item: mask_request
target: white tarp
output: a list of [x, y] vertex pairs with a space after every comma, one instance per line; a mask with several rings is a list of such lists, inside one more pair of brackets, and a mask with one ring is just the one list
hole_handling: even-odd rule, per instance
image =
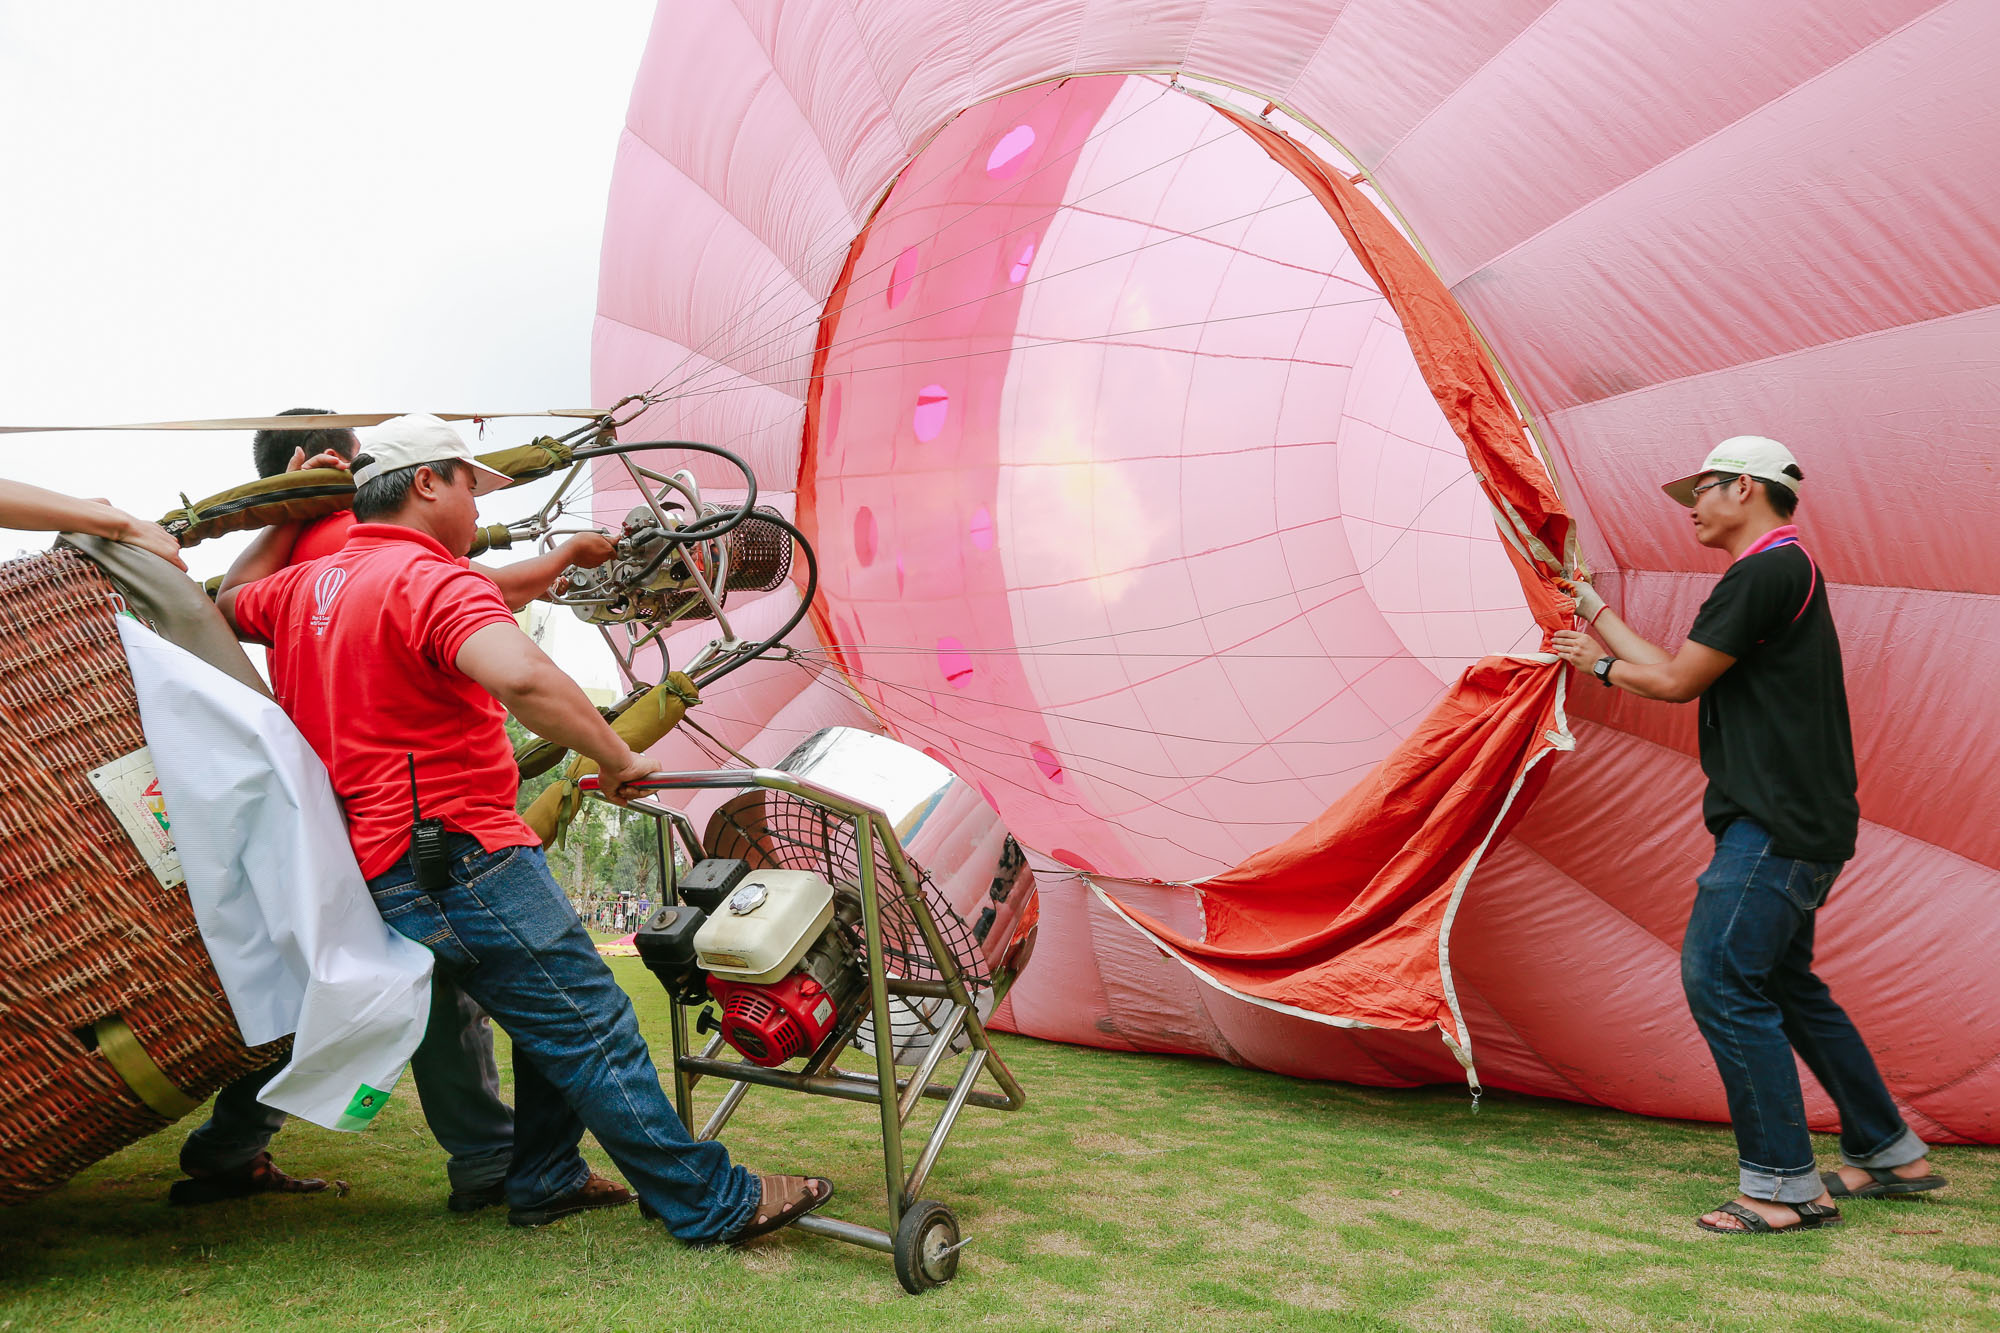
[[431, 954], [386, 926], [374, 908], [351, 850], [340, 806], [320, 761], [278, 705], [148, 630], [128, 616], [118, 623], [134, 680], [143, 724], [198, 925], [246, 1043], [255, 1046], [295, 1032], [292, 1058], [260, 1096], [265, 1103], [328, 1128], [358, 1130], [381, 1108], [424, 1033], [429, 1009]]

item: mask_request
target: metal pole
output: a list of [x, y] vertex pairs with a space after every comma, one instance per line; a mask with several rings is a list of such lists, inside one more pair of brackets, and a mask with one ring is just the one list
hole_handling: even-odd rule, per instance
[[837, 1219], [814, 1214], [801, 1218], [792, 1225], [795, 1230], [839, 1240], [885, 1253], [894, 1254], [894, 1238], [887, 1232]]
[[911, 1173], [907, 1188], [908, 1195], [913, 1198], [919, 1195], [958, 1115], [964, 1106], [988, 1053], [984, 1048], [972, 1052], [956, 1086]]
[[[687, 1021], [684, 1006], [670, 994], [670, 1029], [673, 1060], [674, 1095], [677, 1114], [691, 1134], [694, 1128], [694, 1114], [692, 1098], [693, 1080], [682, 1066], [688, 1044]], [[661, 886], [660, 906], [679, 905], [678, 878], [674, 868], [671, 845], [665, 819], [655, 818], [656, 845], [660, 863], [659, 881]]]
[[[698, 1056], [677, 1056], [677, 1072], [685, 1072], [690, 1093], [699, 1082], [704, 1072], [703, 1063], [708, 1062], [716, 1065], [718, 1071], [730, 1067], [723, 1062], [713, 1060], [723, 1045], [722, 1035], [718, 1032], [712, 1034]], [[689, 1126], [691, 1133], [693, 1128], [691, 1121]]]
[[[963, 1022], [965, 1010], [954, 1003], [952, 1015], [933, 1033], [931, 1046], [926, 1052], [899, 1104], [899, 1120], [906, 1124], [930, 1078], [949, 1049]], [[913, 1190], [910, 1197], [916, 1197]]]
[[893, 1234], [900, 1225], [904, 1204], [901, 1141], [902, 1120], [898, 1112], [891, 1015], [881, 931], [879, 886], [875, 874], [875, 828], [871, 817], [862, 813], [854, 818], [863, 918], [874, 1021], [874, 1039], [890, 1224], [887, 1230]]
[[[687, 1059], [691, 1074], [860, 1102], [878, 1103], [881, 1099], [880, 1085], [876, 1077], [837, 1070], [829, 1075], [813, 1075], [695, 1056]], [[967, 1097], [968, 1104], [994, 1110], [1017, 1109], [1001, 1094], [973, 1090]], [[954, 1085], [922, 1084], [922, 1095], [929, 1100], [948, 1101], [955, 1092]], [[894, 1086], [899, 1090], [910, 1087], [912, 1081], [899, 1078]]]
[[736, 1082], [729, 1088], [697, 1137], [702, 1141], [712, 1141], [721, 1131], [749, 1091], [752, 1085], [747, 1082]]

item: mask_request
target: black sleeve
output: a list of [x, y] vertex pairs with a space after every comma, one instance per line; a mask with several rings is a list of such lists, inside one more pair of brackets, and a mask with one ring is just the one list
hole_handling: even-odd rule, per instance
[[1788, 626], [1803, 604], [1810, 590], [1810, 566], [1796, 546], [1764, 552], [1734, 564], [1703, 604], [1687, 637], [1734, 658], [1743, 658], [1760, 643], [1771, 638]]

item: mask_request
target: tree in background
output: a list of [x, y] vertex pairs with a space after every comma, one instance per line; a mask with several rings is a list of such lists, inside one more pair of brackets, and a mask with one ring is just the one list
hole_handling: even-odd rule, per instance
[[[632, 905], [643, 900], [657, 907], [660, 897], [658, 823], [649, 817], [589, 799], [570, 826], [560, 846], [546, 848], [550, 869], [588, 927], [607, 932], [622, 893], [630, 893]], [[562, 773], [560, 765], [545, 774], [521, 782], [519, 808], [524, 810]], [[519, 747], [530, 734], [510, 715], [506, 724], [510, 738]], [[629, 922], [623, 929], [634, 929], [637, 922]]]

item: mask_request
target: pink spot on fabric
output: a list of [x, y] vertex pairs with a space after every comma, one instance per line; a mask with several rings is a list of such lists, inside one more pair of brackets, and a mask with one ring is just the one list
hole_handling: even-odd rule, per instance
[[888, 306], [893, 309], [898, 306], [906, 299], [917, 272], [919, 257], [918, 249], [913, 246], [902, 251], [894, 262], [887, 292]]
[[876, 520], [870, 508], [863, 506], [855, 514], [853, 536], [854, 549], [859, 563], [864, 567], [871, 566], [878, 549], [878, 530]]
[[913, 418], [913, 429], [918, 441], [927, 443], [933, 441], [943, 430], [949, 412], [949, 394], [942, 385], [933, 384], [925, 387], [919, 392]]
[[1053, 751], [1037, 743], [1030, 746], [1030, 754], [1038, 768], [1046, 779], [1053, 783], [1062, 784], [1066, 778], [1063, 763]]
[[1036, 248], [1034, 240], [1029, 240], [1018, 253], [1009, 271], [1009, 281], [1016, 283], [1022, 282], [1029, 273]]
[[951, 687], [960, 690], [964, 689], [971, 683], [974, 673], [974, 663], [963, 642], [951, 636], [937, 640], [937, 659], [940, 672]]
[[895, 572], [898, 595], [903, 594], [905, 587], [905, 565], [903, 556], [899, 554], [895, 561]]
[[1008, 131], [994, 146], [987, 159], [986, 172], [991, 177], [1002, 179], [1012, 176], [1022, 164], [1024, 157], [1036, 141], [1035, 131], [1029, 125], [1021, 124]]
[[978, 550], [991, 550], [995, 542], [994, 526], [989, 510], [982, 506], [975, 511], [969, 526], [969, 537], [972, 545]]
[[1087, 859], [1072, 851], [1055, 847], [1050, 854], [1054, 859], [1076, 870], [1093, 874], [1099, 873], [1094, 865]]

